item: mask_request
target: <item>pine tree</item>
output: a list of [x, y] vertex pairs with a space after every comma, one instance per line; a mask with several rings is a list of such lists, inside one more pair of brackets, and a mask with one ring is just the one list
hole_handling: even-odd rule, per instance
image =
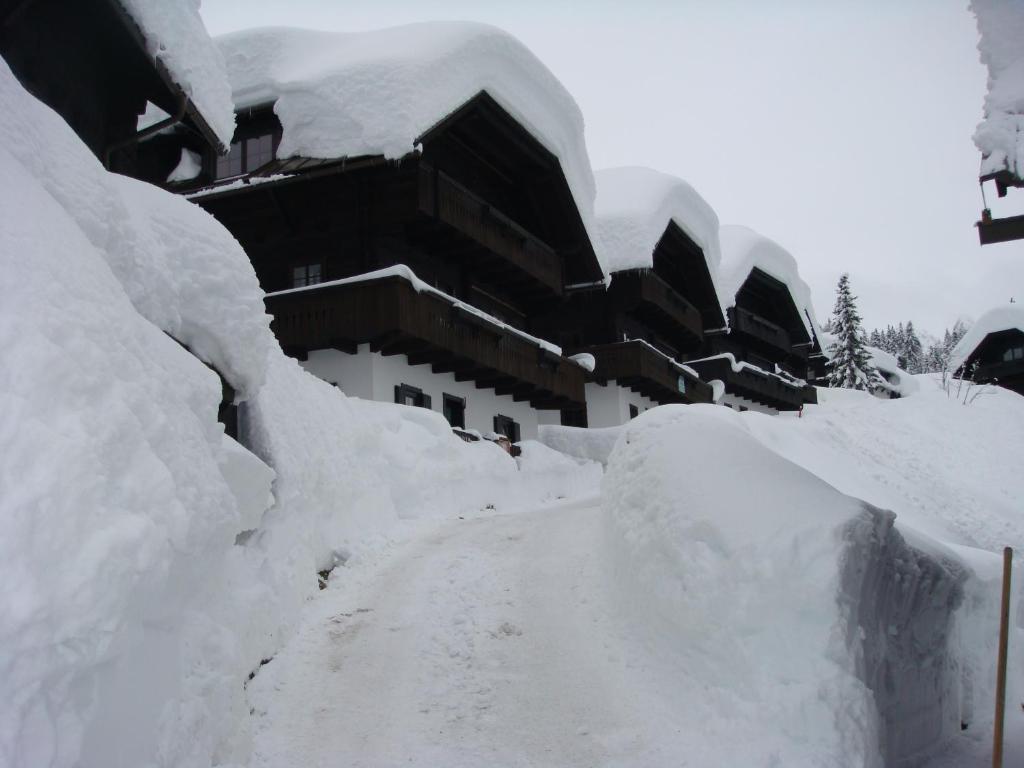
[[856, 308], [856, 297], [852, 295], [849, 283], [849, 275], [844, 273], [838, 282], [836, 302], [833, 312], [831, 325], [835, 340], [830, 351], [832, 356], [828, 364], [830, 370], [828, 376], [829, 386], [871, 391], [880, 386], [882, 380], [877, 370], [871, 365], [869, 356], [865, 348], [865, 335], [861, 325], [861, 319]]
[[917, 374], [923, 372], [922, 369], [924, 353], [921, 342], [914, 329], [912, 321], [908, 321], [904, 333], [904, 345], [903, 349], [904, 357], [904, 362], [903, 369], [912, 374]]

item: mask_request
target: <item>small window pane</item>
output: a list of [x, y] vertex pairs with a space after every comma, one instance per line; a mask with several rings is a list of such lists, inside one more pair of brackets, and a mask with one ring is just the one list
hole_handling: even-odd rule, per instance
[[246, 158], [245, 167], [247, 172], [255, 171], [273, 159], [273, 136], [268, 134], [246, 140]]
[[240, 175], [242, 171], [242, 147], [240, 142], [234, 142], [230, 145], [229, 154], [217, 158], [215, 174], [217, 179]]

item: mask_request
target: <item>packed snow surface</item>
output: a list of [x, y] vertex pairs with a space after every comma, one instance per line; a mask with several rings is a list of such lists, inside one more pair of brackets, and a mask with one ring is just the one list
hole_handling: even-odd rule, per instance
[[[713, 282], [717, 290], [720, 264], [719, 221], [713, 209], [688, 183], [676, 177], [646, 167], [619, 167], [596, 171], [595, 176], [597, 191], [595, 217], [597, 240], [595, 245], [606, 275], [622, 270], [652, 267], [654, 250], [670, 223], [674, 223], [701, 248]], [[723, 296], [719, 293], [719, 303], [724, 306]]]
[[235, 128], [235, 119], [230, 86], [222, 55], [209, 36], [200, 15], [198, 0], [117, 0], [140, 29], [150, 55], [160, 61], [206, 121], [224, 147], [230, 146]]
[[756, 268], [785, 284], [809, 334], [821, 335], [811, 298], [810, 288], [800, 276], [798, 266], [794, 257], [780, 245], [750, 229], [739, 225], [723, 225], [719, 233], [722, 252], [722, 264], [720, 272], [720, 295], [724, 297], [723, 308], [735, 306], [736, 296], [751, 273]]
[[978, 47], [982, 63], [988, 68], [988, 90], [984, 105], [984, 119], [977, 127], [974, 137], [975, 144], [982, 153], [981, 175], [1007, 170], [1020, 179], [1024, 174], [1024, 76], [1024, 50], [1021, 45], [1024, 34], [1024, 6], [1017, 0], [971, 0], [970, 6], [976, 18], [980, 37]]
[[968, 330], [950, 353], [949, 364], [949, 369], [952, 373], [958, 370], [989, 334], [1010, 330], [1018, 330], [1024, 333], [1024, 306], [1012, 304], [993, 308], [984, 313]]
[[558, 158], [586, 228], [591, 233], [595, 188], [585, 144], [583, 116], [571, 95], [542, 62], [510, 34], [492, 26], [467, 22], [429, 22], [359, 33], [326, 32], [289, 28], [263, 28], [237, 32], [216, 38], [226, 62], [237, 109], [271, 103], [284, 128], [278, 155], [332, 158], [380, 155], [397, 160], [412, 151], [425, 132], [484, 90]]

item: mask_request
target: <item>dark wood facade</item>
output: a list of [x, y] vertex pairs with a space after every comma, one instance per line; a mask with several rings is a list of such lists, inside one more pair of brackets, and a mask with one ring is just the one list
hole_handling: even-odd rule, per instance
[[706, 330], [718, 328], [724, 323], [713, 282], [702, 251], [676, 224], [670, 222], [655, 248], [650, 267], [623, 270], [613, 273], [609, 284], [588, 285], [568, 291], [562, 304], [537, 321], [543, 333], [574, 353], [583, 352], [595, 355], [596, 367], [590, 379], [604, 385], [612, 380], [661, 404], [687, 402], [711, 402], [712, 389], [691, 374], [682, 372], [677, 363], [701, 350]]
[[194, 136], [194, 141], [217, 152], [219, 143], [202, 116], [190, 103], [181, 87], [175, 83], [161, 62], [149, 55], [141, 32], [117, 0], [0, 0], [0, 53], [24, 88], [59, 113], [107, 168], [137, 176], [137, 121], [149, 101], [173, 116]]
[[[557, 160], [483, 92], [420, 138], [421, 148], [396, 162], [379, 157], [333, 159], [272, 158], [246, 170], [222, 189], [212, 185], [192, 198], [231, 230], [249, 255], [264, 291], [271, 294], [296, 287], [354, 277], [397, 265], [407, 266], [419, 279], [451, 298], [476, 308], [515, 329], [540, 336], [536, 318], [557, 312], [568, 284], [599, 281], [603, 275]], [[411, 364], [425, 363], [543, 408], [580, 408], [584, 405], [582, 368], [458, 308], [435, 294], [419, 293], [388, 279], [267, 297], [281, 345], [294, 355], [329, 347], [352, 351], [357, 344], [370, 343], [377, 352], [407, 354]], [[241, 115], [235, 146], [268, 134], [278, 144], [281, 129], [269, 108]], [[195, 184], [207, 183], [217, 174], [210, 165]]]
[[[815, 351], [815, 340], [807, 329], [802, 312], [796, 305], [786, 285], [759, 269], [754, 268], [738, 292], [733, 306], [728, 309], [730, 332], [709, 336], [703, 352], [712, 359], [690, 363], [707, 380], [718, 378], [725, 383], [726, 391], [779, 410], [798, 410], [803, 404], [817, 402], [814, 388], [797, 384], [797, 380], [807, 380], [809, 356]], [[760, 376], [746, 368], [736, 372], [725, 358], [714, 356], [730, 353], [738, 363], [744, 362], [761, 369], [770, 375]], [[778, 369], [782, 377], [771, 375]]]
[[998, 385], [1024, 395], [1024, 332], [1017, 329], [1010, 329], [988, 334], [969, 356], [962, 367], [961, 372], [964, 377], [972, 378], [977, 383]]

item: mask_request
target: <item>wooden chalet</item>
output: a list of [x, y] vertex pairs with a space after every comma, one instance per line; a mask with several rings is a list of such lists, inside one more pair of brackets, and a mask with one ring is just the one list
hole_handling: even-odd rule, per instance
[[[201, 174], [178, 189], [203, 188], [191, 198], [223, 223], [247, 250], [265, 292], [274, 330], [285, 351], [350, 394], [407, 403], [442, 409], [454, 427], [501, 433], [513, 440], [535, 431], [538, 420], [558, 421], [560, 410], [576, 411], [584, 407], [584, 369], [534, 337], [537, 319], [560, 305], [570, 285], [600, 281], [602, 272], [558, 160], [484, 91], [417, 138], [418, 149], [396, 161], [377, 156], [324, 159], [276, 156], [282, 130], [270, 104], [239, 114], [237, 132], [229, 154], [221, 159], [208, 152]], [[166, 172], [175, 156], [167, 152], [158, 173]], [[401, 359], [398, 367], [379, 358]], [[504, 398], [485, 407], [486, 398]]]
[[763, 406], [777, 411], [799, 410], [804, 404], [817, 402], [814, 387], [806, 384], [809, 357], [814, 345], [813, 335], [808, 332], [801, 309], [797, 307], [787, 285], [758, 267], [750, 270], [735, 296], [734, 305], [728, 308], [729, 332], [709, 335], [703, 351], [703, 359], [688, 363], [706, 380], [717, 379], [723, 381], [727, 393], [736, 397], [740, 408]]
[[1024, 395], [1024, 331], [1019, 328], [1007, 328], [986, 334], [968, 355], [961, 366], [961, 375], [978, 383], [998, 385]]
[[[137, 151], [139, 142], [172, 125], [179, 125], [192, 136], [190, 141], [212, 153], [224, 149], [207, 122], [160, 59], [149, 54], [140, 28], [118, 0], [0, 0], [0, 54], [26, 89], [60, 114], [107, 169], [137, 176]], [[140, 117], [150, 102], [171, 116], [141, 131], [136, 128]]]
[[[670, 221], [653, 252], [650, 267], [613, 271], [609, 284], [585, 285], [569, 290], [563, 303], [539, 320], [547, 335], [572, 354], [585, 353], [594, 356], [595, 367], [588, 377], [586, 412], [565, 413], [566, 424], [601, 427], [618, 425], [646, 409], [660, 404], [712, 402], [712, 388], [681, 362], [703, 347], [706, 327], [720, 327], [722, 316], [714, 286], [702, 249], [676, 224]], [[620, 396], [619, 387], [634, 395]]]

